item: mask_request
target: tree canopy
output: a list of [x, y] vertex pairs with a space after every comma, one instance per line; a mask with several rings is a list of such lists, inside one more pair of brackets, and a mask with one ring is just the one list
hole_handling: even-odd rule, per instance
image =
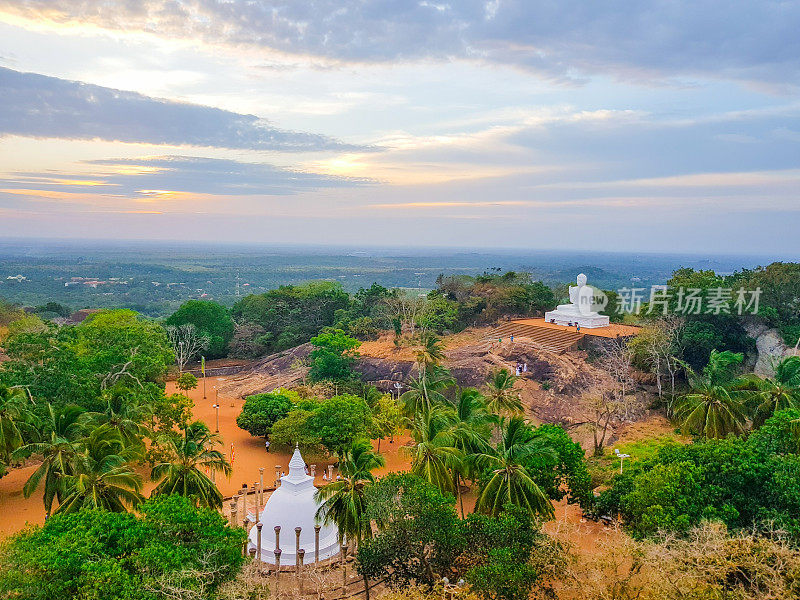
[[340, 329], [326, 329], [310, 340], [315, 349], [310, 353], [311, 365], [309, 372], [309, 377], [312, 381], [331, 380], [348, 380], [357, 376], [352, 369], [357, 354], [355, 350], [361, 345], [358, 340], [347, 335]]
[[101, 409], [105, 403], [101, 400], [102, 391], [121, 383], [144, 396], [151, 396], [156, 390], [149, 384], [163, 385], [163, 377], [174, 358], [164, 331], [157, 323], [143, 319], [131, 310], [110, 310], [92, 314], [79, 325], [62, 327], [50, 326], [41, 331], [23, 332], [10, 336], [4, 345], [10, 360], [0, 365], [0, 384], [24, 386], [34, 398], [46, 400], [57, 406], [76, 404], [86, 409]]
[[360, 438], [364, 438], [371, 427], [371, 413], [365, 401], [357, 396], [346, 394], [322, 400], [313, 412], [307, 423], [309, 433], [319, 439], [322, 445], [331, 453], [341, 455], [351, 447], [354, 441]]
[[600, 512], [618, 513], [635, 536], [653, 535], [659, 530], [686, 531], [704, 519], [720, 520], [732, 529], [759, 526], [784, 528], [796, 537], [800, 534], [800, 458], [796, 453], [795, 439], [797, 411], [779, 412], [765, 422], [765, 426], [748, 437], [731, 437], [720, 440], [700, 440], [688, 445], [673, 444], [662, 447], [653, 458], [635, 462], [624, 474], [616, 476], [610, 489], [603, 492], [597, 502]]
[[206, 336], [209, 341], [207, 352], [207, 358], [217, 358], [227, 356], [228, 346], [234, 334], [234, 323], [227, 308], [213, 301], [197, 300], [189, 300], [183, 304], [171, 315], [165, 320], [165, 326], [179, 326], [187, 324], [191, 324], [195, 326], [200, 336]]
[[245, 535], [243, 529], [231, 529], [222, 516], [213, 510], [195, 507], [187, 498], [174, 495], [155, 498], [141, 505], [138, 517], [131, 513], [115, 513], [96, 509], [52, 516], [43, 526], [29, 528], [11, 538], [0, 553], [0, 595], [35, 600], [89, 599], [130, 600], [155, 600], [179, 593], [211, 598], [220, 584], [234, 575], [243, 561], [241, 550]]
[[232, 316], [237, 322], [252, 323], [260, 328], [259, 338], [265, 353], [274, 352], [289, 348], [308, 341], [324, 327], [334, 325], [336, 310], [349, 308], [350, 297], [337, 282], [315, 281], [299, 285], [281, 286], [265, 293], [249, 295], [236, 302], [231, 311]]
[[286, 417], [294, 405], [290, 398], [284, 394], [272, 392], [247, 396], [244, 404], [236, 420], [237, 425], [254, 436], [266, 436], [277, 421]]

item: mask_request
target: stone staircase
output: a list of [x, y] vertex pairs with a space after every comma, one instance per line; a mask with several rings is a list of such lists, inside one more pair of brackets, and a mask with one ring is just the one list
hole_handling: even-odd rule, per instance
[[501, 325], [494, 329], [490, 337], [484, 338], [488, 341], [497, 341], [500, 337], [505, 341], [513, 334], [516, 342], [528, 343], [551, 352], [562, 353], [568, 349], [576, 347], [579, 341], [583, 338], [585, 334], [574, 331], [569, 331], [521, 323], [509, 322]]

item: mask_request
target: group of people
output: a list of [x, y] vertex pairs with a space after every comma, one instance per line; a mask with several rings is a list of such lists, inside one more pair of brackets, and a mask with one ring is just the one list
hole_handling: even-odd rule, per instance
[[[499, 348], [503, 343], [503, 338], [499, 337], [497, 343]], [[512, 333], [510, 336], [510, 342], [513, 346], [514, 340], [514, 336]], [[491, 347], [494, 348], [494, 341], [491, 342]]]
[[527, 369], [528, 366], [526, 362], [520, 362], [518, 361], [516, 365], [516, 376], [519, 376], [518, 377], [523, 373], [527, 373], [528, 367]]

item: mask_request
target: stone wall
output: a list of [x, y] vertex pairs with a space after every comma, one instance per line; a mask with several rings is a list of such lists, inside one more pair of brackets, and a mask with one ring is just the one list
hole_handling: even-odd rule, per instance
[[[214, 368], [206, 368], [206, 377], [218, 377], [236, 374], [244, 370], [249, 365], [233, 365]], [[191, 373], [199, 379], [203, 376], [199, 368], [186, 371]]]

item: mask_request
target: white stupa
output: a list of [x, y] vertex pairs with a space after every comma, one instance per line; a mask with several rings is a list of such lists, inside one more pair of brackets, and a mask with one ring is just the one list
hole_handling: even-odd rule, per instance
[[[297, 447], [289, 463], [289, 473], [281, 478], [281, 485], [272, 493], [260, 515], [260, 521], [263, 525], [261, 545], [263, 562], [275, 564], [275, 526], [281, 526], [280, 535], [281, 565], [294, 565], [296, 561], [296, 527], [301, 527], [300, 548], [305, 550], [305, 563], [313, 562], [315, 547], [315, 527], [318, 523], [315, 517], [319, 505], [315, 499], [314, 477], [306, 474], [304, 461]], [[339, 553], [338, 530], [336, 526], [319, 523], [321, 527], [319, 537], [319, 559], [323, 560]], [[249, 534], [249, 548], [257, 549], [257, 527], [252, 527]]]

